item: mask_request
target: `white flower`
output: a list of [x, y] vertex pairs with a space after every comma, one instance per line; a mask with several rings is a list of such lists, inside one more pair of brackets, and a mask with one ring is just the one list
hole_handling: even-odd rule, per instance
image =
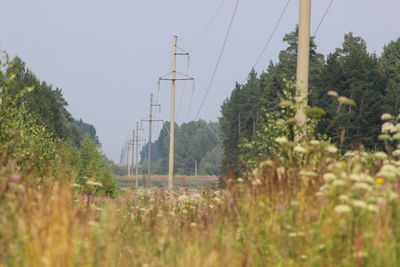
[[377, 176], [379, 176], [385, 178], [392, 179], [396, 178], [397, 168], [393, 165], [387, 164], [389, 165], [384, 165], [378, 173]]
[[371, 191], [372, 189], [370, 185], [369, 185], [365, 183], [359, 182], [355, 184], [354, 183], [354, 188], [358, 189], [362, 189], [366, 191]]
[[381, 128], [381, 132], [384, 133], [393, 133], [397, 131], [395, 125], [394, 127], [393, 123], [389, 122], [385, 122], [382, 126]]
[[392, 152], [393, 157], [394, 156], [400, 156], [400, 150], [398, 149]]
[[300, 145], [296, 145], [294, 149], [295, 152], [303, 154], [307, 154], [309, 151], [307, 149]]
[[385, 113], [386, 114], [382, 114], [381, 119], [382, 120], [388, 120], [392, 119], [392, 118], [391, 114]]
[[339, 96], [337, 92], [335, 91], [331, 91], [333, 90], [329, 91], [328, 90], [327, 95], [335, 97], [338, 97]]
[[387, 158], [387, 154], [384, 152], [376, 152], [375, 154], [374, 152], [374, 157], [381, 160], [385, 160]]
[[311, 140], [310, 143], [312, 145], [317, 146], [321, 144], [321, 141], [317, 140]]
[[332, 145], [329, 145], [326, 149], [327, 152], [332, 153], [337, 153], [338, 149], [337, 150], [336, 146]]
[[276, 142], [279, 144], [284, 144], [288, 142], [288, 139], [286, 137], [282, 136], [283, 137], [278, 137], [275, 139], [275, 143]]
[[350, 210], [352, 210], [350, 206], [346, 205], [339, 205], [335, 207], [334, 210], [337, 213], [348, 213], [352, 211]]
[[336, 180], [331, 184], [336, 187], [337, 186], [342, 186], [346, 185], [345, 181], [341, 180]]
[[339, 200], [346, 202], [350, 199], [349, 198], [347, 195], [340, 195], [339, 198]]
[[245, 181], [241, 178], [239, 178], [238, 177], [237, 182], [242, 183]]
[[360, 208], [367, 208], [367, 203], [361, 200], [354, 200], [350, 203], [355, 207]]
[[102, 184], [99, 182], [94, 181], [90, 180], [89, 179], [86, 183], [86, 184], [95, 186], [102, 187]]
[[378, 212], [379, 208], [375, 205], [369, 204], [367, 208], [369, 211], [374, 212]]
[[329, 182], [333, 181], [337, 179], [336, 175], [332, 173], [327, 173], [323, 175], [323, 178], [325, 182]]

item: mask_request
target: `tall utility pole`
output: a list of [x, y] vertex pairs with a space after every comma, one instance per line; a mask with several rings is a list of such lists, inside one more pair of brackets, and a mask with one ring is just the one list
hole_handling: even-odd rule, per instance
[[195, 176], [198, 176], [198, 169], [197, 164], [197, 160], [195, 160]]
[[173, 49], [172, 72], [172, 82], [171, 91], [170, 114], [170, 133], [169, 156], [169, 167], [168, 184], [168, 188], [171, 189], [173, 188], [174, 178], [174, 141], [175, 134], [174, 136], [175, 128], [175, 97], [176, 75], [176, 64], [177, 36], [173, 36]]
[[[172, 72], [169, 74], [172, 74], [172, 78], [161, 78], [158, 80], [171, 80], [172, 82], [171, 90], [170, 119], [170, 133], [169, 156], [169, 161], [168, 184], [168, 188], [171, 189], [173, 188], [174, 178], [174, 153], [175, 119], [175, 95], [176, 81], [178, 80], [182, 81], [183, 80], [193, 80], [195, 79], [186, 75], [183, 75], [187, 77], [177, 79], [176, 74], [177, 74], [176, 67], [177, 67], [176, 56], [181, 55], [185, 56], [189, 56], [189, 53], [178, 47], [177, 42], [178, 39], [176, 35], [173, 38], [173, 47]], [[183, 52], [177, 53], [177, 49]]]
[[150, 187], [151, 181], [151, 161], [152, 133], [152, 122], [155, 121], [162, 121], [160, 120], [153, 120], [152, 111], [154, 106], [161, 106], [158, 104], [153, 104], [153, 94], [151, 94], [150, 97], [150, 105], [149, 120], [141, 120], [143, 121], [147, 121], [149, 122], [148, 145], [148, 157], [147, 168], [148, 166], [147, 173], [147, 178], [146, 185], [147, 183]]
[[[299, 126], [305, 126], [307, 118], [305, 112], [308, 102], [308, 95], [309, 73], [310, 47], [310, 32], [311, 10], [311, 0], [300, 0], [299, 17], [298, 49], [297, 62], [296, 85], [296, 104], [297, 108], [295, 117], [296, 121]], [[305, 134], [300, 132], [295, 135], [297, 140], [301, 138]]]

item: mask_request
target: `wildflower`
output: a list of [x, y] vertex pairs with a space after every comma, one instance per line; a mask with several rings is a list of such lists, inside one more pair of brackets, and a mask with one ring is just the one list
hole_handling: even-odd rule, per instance
[[340, 195], [339, 198], [339, 200], [346, 202], [349, 201], [349, 197], [346, 195]]
[[332, 145], [329, 145], [326, 149], [327, 152], [332, 153], [337, 153], [338, 149], [337, 150], [336, 146]]
[[242, 183], [245, 181], [241, 178], [239, 178], [238, 177], [237, 182]]
[[318, 140], [311, 140], [310, 143], [312, 145], [317, 146], [321, 144], [322, 143]]
[[383, 114], [382, 113], [381, 120], [388, 120], [392, 119], [392, 115], [387, 113]]
[[278, 204], [277, 203], [276, 208], [278, 211], [283, 211], [284, 209], [284, 205], [282, 204]]
[[338, 162], [339, 166], [343, 167], [347, 166], [347, 162], [343, 161], [340, 161]]
[[337, 186], [342, 186], [346, 185], [345, 181], [341, 180], [337, 180], [333, 182], [332, 185], [336, 187]]
[[397, 169], [394, 165], [387, 164], [389, 165], [384, 165], [381, 169], [377, 175], [384, 178], [390, 179], [394, 179], [396, 177]]
[[198, 226], [197, 225], [195, 222], [192, 222], [190, 225], [190, 227], [194, 228]]
[[395, 125], [394, 127], [393, 123], [389, 122], [385, 122], [381, 127], [381, 132], [384, 133], [393, 133], [397, 131]]
[[307, 154], [309, 151], [307, 149], [300, 145], [296, 145], [294, 149], [295, 152], [303, 154]]
[[367, 208], [367, 206], [366, 202], [365, 202], [361, 200], [354, 200], [350, 203], [355, 207], [360, 208]]
[[340, 96], [339, 98], [338, 96], [338, 100], [340, 104], [345, 105], [350, 105], [355, 106], [355, 104], [354, 100], [351, 99], [343, 96]]
[[369, 211], [374, 212], [378, 212], [379, 208], [375, 205], [369, 204], [367, 208]]
[[74, 183], [70, 185], [74, 188], [78, 188], [81, 186], [79, 184], [75, 183]]
[[308, 256], [304, 254], [303, 255], [302, 254], [300, 258], [303, 260], [309, 259], [308, 258]]
[[90, 180], [89, 179], [86, 183], [86, 184], [94, 186], [102, 187], [102, 184], [99, 182], [94, 181]]
[[348, 213], [352, 211], [350, 210], [352, 210], [350, 206], [346, 205], [339, 205], [335, 207], [334, 210], [337, 213]]
[[316, 194], [316, 196], [320, 197], [324, 196], [324, 193], [320, 191], [319, 190]]
[[380, 177], [376, 177], [374, 180], [374, 181], [376, 184], [380, 184], [384, 183], [384, 179]]
[[376, 152], [375, 154], [374, 152], [374, 157], [381, 160], [385, 160], [387, 158], [387, 154], [383, 152]]
[[14, 175], [11, 175], [11, 181], [14, 182], [18, 182], [20, 179], [21, 178], [20, 175], [16, 174], [12, 174]]
[[286, 137], [282, 136], [283, 137], [278, 137], [275, 139], [275, 143], [276, 142], [279, 144], [284, 144], [288, 142], [288, 139]]
[[337, 179], [336, 175], [332, 173], [327, 173], [323, 175], [323, 178], [325, 182], [329, 182], [333, 181]]
[[355, 188], [357, 189], [361, 189], [367, 191], [371, 191], [372, 189], [370, 185], [366, 184], [366, 183], [359, 182], [355, 184], [354, 187]]
[[329, 91], [328, 90], [327, 95], [335, 97], [338, 97], [339, 96], [337, 92], [335, 91], [331, 91], [333, 90]]
[[[400, 150], [398, 149], [392, 152], [393, 157], [394, 156], [400, 156]], [[400, 137], [400, 134], [398, 134], [399, 135]]]

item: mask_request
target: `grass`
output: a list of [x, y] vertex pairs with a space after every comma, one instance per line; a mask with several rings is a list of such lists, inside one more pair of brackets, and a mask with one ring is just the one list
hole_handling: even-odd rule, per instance
[[[400, 211], [399, 200], [400, 162], [383, 153], [373, 154], [355, 152], [346, 156], [346, 161], [338, 160], [333, 153], [319, 157], [318, 161], [309, 156], [300, 158], [301, 164], [281, 164], [270, 161], [264, 162], [249, 176], [247, 181], [228, 179], [224, 189], [196, 189], [180, 187], [172, 191], [160, 187], [132, 189], [126, 186], [118, 199], [79, 195], [73, 191], [68, 178], [61, 173], [55, 177], [47, 177], [40, 187], [29, 183], [32, 179], [28, 176], [19, 177], [14, 169], [7, 167], [0, 169], [2, 180], [0, 191], [0, 264], [7, 266], [400, 266]], [[205, 178], [194, 178], [198, 182]]]
[[[180, 176], [175, 176], [174, 186], [177, 187], [189, 188], [198, 189], [216, 189], [220, 186], [218, 177], [214, 176]], [[153, 177], [152, 175], [150, 185], [152, 187], [168, 187], [168, 176], [162, 176], [158, 175]], [[124, 176], [117, 176], [117, 180], [118, 184], [122, 187], [134, 187], [136, 182], [135, 178], [134, 176], [130, 177]], [[143, 174], [138, 177], [138, 185], [143, 187], [145, 177]]]

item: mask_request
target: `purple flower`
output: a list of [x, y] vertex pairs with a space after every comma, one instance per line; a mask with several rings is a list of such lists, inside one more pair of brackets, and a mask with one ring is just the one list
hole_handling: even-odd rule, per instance
[[20, 179], [21, 178], [20, 175], [16, 174], [12, 174], [14, 175], [11, 175], [11, 181], [16, 182], [18, 182]]
[[278, 204], [277, 203], [276, 208], [278, 211], [283, 211], [284, 209], [284, 205], [282, 204]]

